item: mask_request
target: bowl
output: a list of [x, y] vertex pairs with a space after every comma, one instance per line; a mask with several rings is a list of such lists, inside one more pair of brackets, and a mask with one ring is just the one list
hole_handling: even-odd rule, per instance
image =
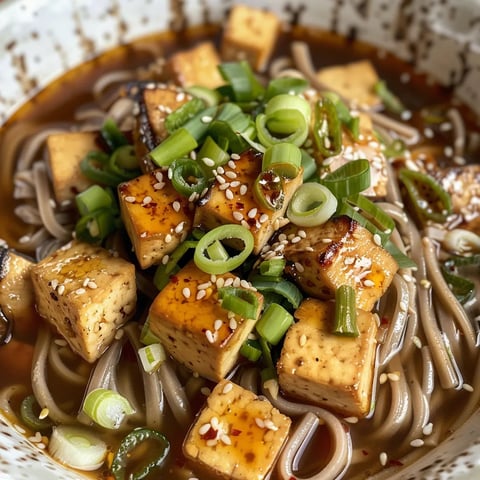
[[[4, 0], [0, 5], [0, 125], [46, 85], [74, 67], [114, 47], [153, 33], [211, 22], [222, 22], [234, 1], [196, 0], [77, 0], [73, 2], [52, 2], [45, 0]], [[427, 74], [430, 82], [447, 86], [480, 116], [480, 29], [478, 19], [480, 15], [480, 1], [474, 0], [388, 2], [375, 0], [365, 2], [326, 0], [319, 1], [293, 0], [244, 0], [245, 4], [267, 8], [277, 13], [286, 24], [299, 24], [317, 27], [364, 41], [413, 64], [416, 70]], [[392, 479], [471, 479], [480, 477], [480, 410], [428, 454], [388, 478]], [[45, 480], [59, 478], [75, 480], [82, 478], [81, 474], [66, 469], [53, 461], [34, 444], [19, 433], [16, 428], [0, 413], [0, 478], [18, 480], [33, 478]]]

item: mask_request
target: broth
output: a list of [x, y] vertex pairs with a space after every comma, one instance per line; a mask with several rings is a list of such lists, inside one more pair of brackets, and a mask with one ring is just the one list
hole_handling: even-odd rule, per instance
[[[217, 27], [209, 27], [176, 34], [164, 34], [143, 39], [130, 45], [120, 47], [71, 71], [41, 92], [16, 113], [0, 131], [0, 157], [14, 157], [6, 154], [12, 147], [12, 139], [24, 138], [30, 133], [51, 123], [71, 121], [78, 107], [95, 101], [91, 91], [97, 79], [108, 72], [121, 69], [139, 69], [152, 60], [150, 51], [165, 56], [178, 49], [189, 47], [204, 39], [212, 39], [218, 44], [221, 32]], [[426, 77], [415, 72], [413, 67], [370, 46], [323, 32], [294, 27], [290, 33], [283, 33], [273, 56], [281, 56], [288, 52], [290, 41], [299, 39], [308, 43], [316, 68], [361, 59], [370, 59], [379, 74], [398, 95], [413, 114], [410, 124], [424, 131], [421, 112], [424, 107], [453, 105], [461, 110], [470, 131], [476, 131], [474, 117], [466, 107], [453, 103], [448, 89], [429, 83]], [[361, 451], [355, 453], [372, 459], [366, 463], [356, 458], [345, 478], [358, 478], [372, 474], [383, 467], [378, 463], [378, 455], [384, 451], [392, 452], [386, 466], [397, 466], [400, 462], [395, 455], [403, 455], [396, 448], [397, 438], [393, 435], [390, 445], [376, 445], [372, 427], [373, 419], [364, 419], [355, 424], [350, 425], [353, 444], [361, 446]], [[19, 239], [28, 232], [28, 227], [13, 213], [18, 201], [13, 199], [12, 177], [15, 165], [3, 163], [0, 188], [0, 201], [4, 213], [0, 225], [0, 237], [6, 240], [9, 246], [21, 251], [23, 247]], [[165, 470], [172, 479], [187, 478], [188, 464], [182, 469], [185, 462], [181, 452], [181, 443], [185, 435], [170, 415], [171, 423], [165, 423], [164, 431], [171, 440], [173, 450]], [[457, 405], [468, 402], [469, 392], [448, 392], [440, 413], [445, 418], [450, 410], [452, 419], [443, 419], [442, 430], [437, 432], [430, 445], [426, 442], [424, 451], [449, 434]], [[329, 441], [325, 434], [318, 433], [316, 437], [323, 437], [323, 459], [319, 460], [318, 452], [313, 448], [307, 451], [307, 458], [302, 461], [301, 469], [308, 473], [312, 464], [328, 460]], [[24, 383], [26, 379], [10, 374], [0, 376], [0, 389], [16, 382]], [[435, 137], [436, 144], [441, 150], [451, 142], [451, 134], [446, 132]], [[107, 437], [113, 451], [124, 433]], [[1, 359], [5, 371], [15, 372], [4, 355]], [[195, 398], [196, 409], [200, 408], [203, 397], [199, 391]], [[464, 370], [464, 376], [467, 380], [473, 377], [474, 361], [472, 371]], [[105, 472], [94, 472], [91, 478], [105, 478]], [[478, 157], [479, 151], [470, 151], [468, 161]], [[88, 371], [89, 365], [81, 361], [78, 370]], [[370, 445], [364, 446], [363, 438], [372, 438]], [[122, 365], [128, 364], [129, 358], [123, 358]], [[26, 340], [33, 345], [34, 340], [32, 336]], [[432, 415], [431, 421], [435, 425], [437, 419]], [[439, 160], [444, 163], [449, 160], [444, 157]], [[63, 389], [60, 383], [57, 394]], [[430, 144], [430, 140], [425, 138], [425, 143]], [[15, 361], [12, 349], [11, 360]], [[213, 386], [207, 382], [202, 386]], [[170, 473], [175, 469], [181, 473]]]

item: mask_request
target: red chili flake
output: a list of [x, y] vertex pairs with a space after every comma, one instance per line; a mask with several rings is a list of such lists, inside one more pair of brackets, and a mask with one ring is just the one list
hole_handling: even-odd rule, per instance
[[390, 459], [388, 463], [390, 467], [391, 466], [402, 466], [404, 465], [403, 462], [400, 461], [395, 459]]
[[244, 203], [242, 202], [237, 201], [236, 204], [236, 209], [239, 210], [244, 209]]
[[384, 316], [382, 316], [380, 320], [380, 324], [383, 326], [385, 326], [389, 325], [390, 321], [388, 317]]
[[366, 450], [362, 450], [362, 454], [365, 456], [368, 456], [369, 454], [370, 453]]
[[175, 284], [179, 282], [179, 280], [177, 276], [175, 275], [171, 275], [169, 278], [171, 282]]
[[242, 432], [242, 431], [238, 429], [232, 428], [230, 432], [230, 435], [233, 436], [237, 436], [241, 434]]
[[204, 440], [208, 440], [215, 439], [217, 434], [217, 430], [216, 430], [212, 427], [210, 427], [208, 431], [200, 437]]

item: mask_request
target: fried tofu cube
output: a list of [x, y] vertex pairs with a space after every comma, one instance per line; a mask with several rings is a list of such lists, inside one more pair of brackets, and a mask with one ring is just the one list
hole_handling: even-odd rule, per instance
[[298, 242], [289, 242], [284, 248], [284, 255], [287, 262], [286, 272], [293, 277], [295, 281], [308, 295], [321, 299], [333, 299], [337, 288], [343, 285], [349, 285], [355, 289], [357, 307], [366, 311], [371, 311], [376, 303], [389, 287], [398, 268], [396, 261], [382, 246], [376, 244], [371, 233], [355, 221], [344, 215], [332, 219], [320, 226], [301, 228], [305, 234], [298, 236], [299, 228], [292, 225], [286, 227], [284, 233], [298, 238]]
[[193, 204], [175, 190], [170, 181], [160, 169], [142, 175], [119, 185], [118, 192], [121, 216], [131, 241], [139, 264], [142, 269], [161, 262], [162, 258], [173, 251], [187, 236], [191, 230], [193, 218]]
[[352, 104], [358, 107], [373, 107], [382, 104], [374, 90], [375, 84], [380, 80], [371, 62], [367, 60], [353, 62], [348, 64], [331, 66], [323, 68], [317, 72], [317, 77], [320, 82], [324, 84], [327, 89], [330, 89], [338, 93], [344, 98], [352, 102]]
[[268, 400], [260, 398], [253, 393], [226, 379], [217, 384], [207, 399], [207, 403], [196, 419], [185, 440], [183, 447], [184, 455], [207, 473], [208, 478], [219, 478], [233, 480], [261, 480], [268, 477], [288, 435], [291, 423], [290, 418], [280, 413]]
[[113, 340], [117, 329], [127, 322], [134, 312], [136, 303], [135, 266], [129, 262], [118, 257], [101, 247], [73, 240], [34, 266], [31, 271], [38, 313], [55, 327], [74, 351], [88, 362], [93, 362], [99, 358]]
[[83, 174], [80, 169], [80, 163], [85, 156], [91, 151], [102, 151], [99, 141], [99, 132], [64, 132], [52, 134], [47, 137], [46, 144], [48, 156], [48, 161], [51, 175], [53, 190], [56, 201], [60, 204], [73, 200], [75, 195], [91, 186], [93, 182], [85, 176]]
[[231, 274], [217, 275], [214, 281], [209, 274], [200, 270], [192, 260], [175, 275], [175, 279], [162, 289], [152, 303], [149, 313], [149, 325], [152, 333], [158, 337], [170, 355], [193, 371], [206, 378], [217, 381], [225, 377], [235, 365], [239, 357], [240, 347], [252, 330], [263, 306], [263, 296], [257, 292], [252, 292], [258, 299], [258, 308], [254, 319], [245, 319], [222, 308], [218, 295], [218, 284], [223, 283], [239, 283], [239, 279]]
[[33, 340], [36, 330], [36, 326], [39, 319], [35, 309], [35, 300], [31, 275], [31, 269], [35, 264], [33, 261], [5, 246], [0, 246], [0, 306], [3, 312], [8, 319], [13, 322], [16, 339], [27, 340]]
[[[241, 154], [239, 159], [224, 166], [224, 174], [218, 175], [216, 181], [206, 196], [202, 198], [197, 206], [194, 219], [194, 225], [210, 230], [220, 225], [227, 224], [241, 224], [250, 230], [254, 237], [254, 254], [258, 254], [274, 232], [278, 229], [280, 223], [284, 221], [284, 214], [288, 204], [295, 191], [302, 183], [302, 170], [294, 179], [284, 179], [284, 198], [283, 207], [275, 211], [259, 205], [254, 195], [252, 186], [261, 170], [262, 160], [262, 155], [250, 150]], [[217, 180], [220, 175], [224, 181]], [[225, 188], [227, 182], [229, 187]]]
[[199, 85], [210, 88], [215, 88], [225, 83], [217, 68], [221, 61], [217, 51], [213, 43], [209, 41], [205, 41], [188, 50], [181, 50], [171, 56], [165, 67], [167, 72], [174, 76], [175, 82], [183, 87], [187, 87], [195, 85]]
[[246, 60], [256, 71], [264, 71], [277, 42], [278, 36], [281, 30], [281, 22], [278, 16], [269, 11], [244, 5], [236, 5], [232, 7], [223, 36], [221, 50], [222, 58], [233, 61]]
[[335, 411], [346, 416], [364, 417], [369, 413], [371, 404], [377, 329], [377, 320], [374, 314], [357, 309], [357, 325], [360, 333], [358, 337], [348, 337], [332, 334], [335, 306], [334, 302], [325, 302], [317, 299], [309, 298], [304, 300], [295, 313], [297, 321], [288, 330], [277, 367], [280, 387], [288, 395]]
[[163, 84], [148, 84], [141, 88], [136, 85], [130, 89], [129, 95], [136, 99], [138, 106], [138, 113], [135, 119], [135, 127], [133, 131], [133, 137], [136, 155], [140, 162], [140, 166], [144, 172], [152, 171], [156, 167], [147, 155], [152, 150], [168, 136], [168, 132], [165, 126], [165, 121], [168, 115], [177, 109], [193, 97], [177, 87]]

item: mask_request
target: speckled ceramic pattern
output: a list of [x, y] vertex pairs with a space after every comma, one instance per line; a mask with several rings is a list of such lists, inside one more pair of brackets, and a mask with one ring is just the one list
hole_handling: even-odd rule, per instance
[[[139, 36], [171, 28], [177, 29], [189, 24], [218, 21], [224, 17], [233, 1], [195, 0], [85, 0], [63, 1], [37, 0], [0, 0], [0, 125], [26, 100], [63, 72], [117, 44], [127, 42]], [[450, 86], [480, 114], [480, 0], [270, 0], [247, 0], [243, 2], [272, 9], [288, 24], [301, 23], [334, 30], [342, 34], [362, 39], [415, 63], [420, 71], [430, 72], [431, 78]], [[429, 479], [442, 480], [480, 478], [480, 414], [476, 414], [461, 430], [457, 431], [427, 457], [395, 475], [389, 473], [389, 480]], [[66, 470], [54, 463], [35, 446], [19, 434], [0, 416], [0, 480], [51, 479], [78, 480], [81, 476]]]

